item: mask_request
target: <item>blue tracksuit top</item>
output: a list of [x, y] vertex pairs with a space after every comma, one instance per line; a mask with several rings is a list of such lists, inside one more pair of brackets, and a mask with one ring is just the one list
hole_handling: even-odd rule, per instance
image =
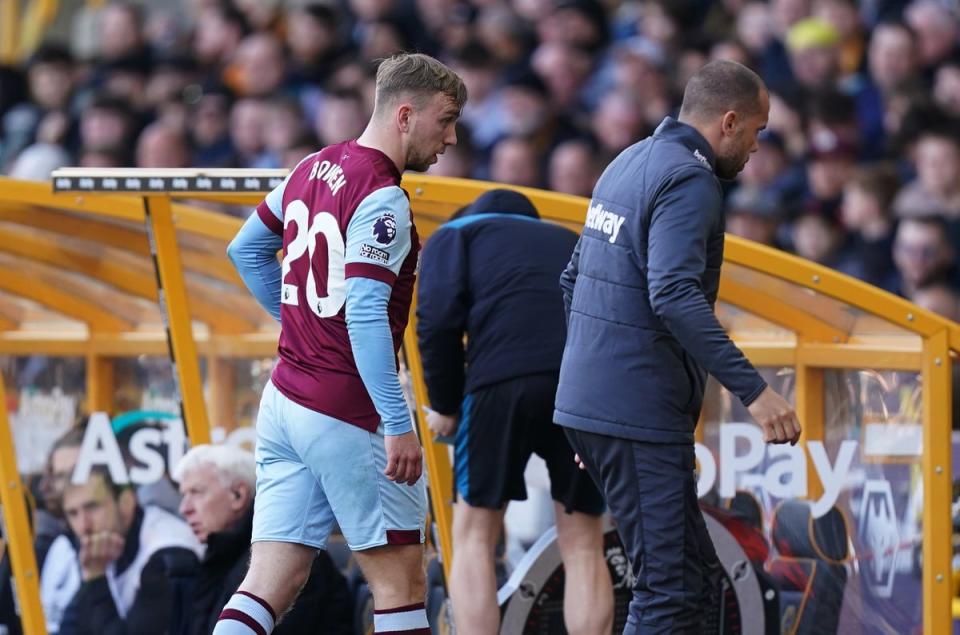
[[565, 337], [565, 324], [562, 294], [556, 282], [570, 258], [578, 236], [572, 231], [523, 213], [476, 213], [470, 210], [463, 216], [442, 226], [428, 239], [422, 252], [418, 286], [417, 333], [431, 408], [443, 414], [458, 414], [464, 396], [482, 387], [521, 376], [559, 371]]
[[692, 443], [701, 405], [707, 371], [747, 406], [765, 389], [765, 382], [726, 334], [713, 312], [718, 291], [724, 244], [724, 227], [720, 183], [714, 173], [715, 155], [706, 140], [695, 128], [666, 117], [652, 136], [626, 149], [607, 167], [595, 187], [582, 234], [561, 280], [568, 317], [568, 330], [556, 403], [555, 422], [567, 427], [644, 442]]

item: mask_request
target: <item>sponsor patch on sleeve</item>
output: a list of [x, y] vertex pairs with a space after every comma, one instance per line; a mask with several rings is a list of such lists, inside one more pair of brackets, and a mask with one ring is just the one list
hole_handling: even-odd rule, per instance
[[388, 252], [368, 244], [361, 244], [359, 251], [360, 256], [379, 263], [388, 264], [390, 256]]

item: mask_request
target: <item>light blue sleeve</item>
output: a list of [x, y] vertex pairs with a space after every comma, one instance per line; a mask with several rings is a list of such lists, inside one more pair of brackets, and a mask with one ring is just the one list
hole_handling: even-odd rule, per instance
[[[404, 191], [398, 186], [389, 186], [374, 191], [364, 198], [351, 218], [346, 231], [345, 261], [348, 278], [357, 275], [386, 281], [396, 276], [411, 248], [411, 219], [409, 201]], [[392, 272], [392, 276], [383, 276], [369, 269], [370, 264]]]
[[386, 309], [393, 289], [388, 283], [365, 277], [347, 278], [346, 299], [346, 320], [352, 348], [358, 371], [378, 413], [382, 419], [385, 435], [399, 435], [410, 431], [412, 427], [410, 413], [399, 382], [396, 357]]
[[261, 306], [266, 310], [278, 321], [280, 320], [281, 266], [277, 258], [277, 252], [282, 246], [282, 236], [275, 233], [264, 224], [256, 211], [247, 220], [227, 248], [227, 253], [247, 287]]

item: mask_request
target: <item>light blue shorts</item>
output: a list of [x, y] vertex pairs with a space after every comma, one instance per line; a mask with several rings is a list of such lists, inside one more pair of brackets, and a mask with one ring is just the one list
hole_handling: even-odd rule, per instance
[[257, 480], [252, 541], [292, 542], [324, 549], [335, 520], [352, 550], [357, 551], [388, 544], [415, 544], [423, 542], [427, 506], [424, 477], [412, 486], [392, 482], [385, 477], [386, 457], [382, 427], [372, 433], [302, 406], [287, 398], [269, 381], [264, 389], [257, 421], [257, 439], [255, 451]]

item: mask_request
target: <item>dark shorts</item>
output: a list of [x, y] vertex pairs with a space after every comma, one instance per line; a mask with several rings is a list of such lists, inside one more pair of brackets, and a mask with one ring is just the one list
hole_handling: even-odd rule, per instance
[[498, 510], [511, 500], [525, 500], [527, 496], [524, 478], [525, 467], [533, 452], [546, 461], [550, 477], [552, 498], [563, 505], [568, 512], [574, 511], [599, 516], [604, 510], [603, 499], [590, 477], [574, 464], [574, 454], [561, 427], [552, 422], [558, 378], [556, 374], [541, 374], [520, 377], [481, 388], [465, 397], [456, 436], [454, 465], [456, 493], [471, 506]]
[[633, 597], [624, 634], [701, 634], [709, 605], [717, 602], [716, 592], [722, 570], [697, 501], [694, 444], [661, 444], [632, 441], [566, 428], [571, 444], [579, 453], [592, 477], [601, 485], [634, 572]]

